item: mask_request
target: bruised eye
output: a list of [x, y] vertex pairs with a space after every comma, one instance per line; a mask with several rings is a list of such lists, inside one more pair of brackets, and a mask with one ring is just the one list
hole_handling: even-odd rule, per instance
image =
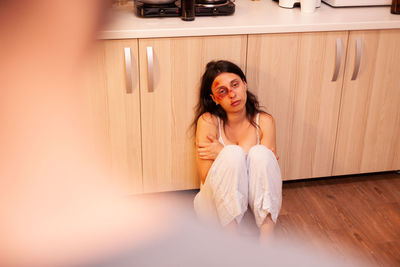
[[219, 88], [216, 92], [215, 94], [217, 98], [221, 99], [225, 97], [228, 93], [228, 90], [225, 88]]
[[223, 94], [227, 93], [227, 90], [225, 89], [219, 89], [218, 92], [218, 94]]

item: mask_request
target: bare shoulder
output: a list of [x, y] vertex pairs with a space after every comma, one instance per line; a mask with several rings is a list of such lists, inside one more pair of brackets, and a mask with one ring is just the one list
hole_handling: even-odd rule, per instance
[[268, 148], [274, 151], [276, 151], [276, 133], [275, 122], [274, 118], [270, 115], [266, 113], [260, 113], [259, 124], [261, 132], [261, 144], [265, 145]]
[[264, 113], [260, 113], [259, 121], [260, 127], [261, 128], [267, 130], [270, 128], [275, 128], [275, 121], [273, 117], [269, 114], [262, 112]]
[[198, 118], [197, 124], [202, 123], [200, 124], [212, 125], [217, 126], [218, 123], [217, 118], [216, 116], [208, 112], [204, 113]]
[[207, 135], [211, 135], [217, 137], [218, 131], [218, 121], [216, 116], [211, 114], [207, 112], [201, 115], [198, 120], [197, 123], [196, 140], [199, 141], [203, 140], [207, 140]]

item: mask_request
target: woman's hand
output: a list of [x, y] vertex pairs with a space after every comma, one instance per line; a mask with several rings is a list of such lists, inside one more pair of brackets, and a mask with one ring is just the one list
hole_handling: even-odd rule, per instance
[[221, 150], [222, 150], [223, 146], [214, 136], [208, 135], [207, 134], [207, 139], [211, 140], [209, 141], [211, 142], [203, 143], [198, 143], [197, 147], [197, 151], [200, 159], [207, 160], [215, 160]]

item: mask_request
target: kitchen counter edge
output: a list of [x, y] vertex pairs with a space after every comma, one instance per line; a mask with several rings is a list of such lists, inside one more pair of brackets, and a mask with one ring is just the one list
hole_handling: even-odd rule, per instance
[[99, 33], [98, 39], [120, 39], [198, 36], [233, 35], [250, 34], [329, 31], [358, 30], [400, 29], [400, 15], [394, 15], [390, 13], [390, 6], [333, 8], [323, 3], [314, 13], [307, 14], [301, 13], [300, 8], [287, 9], [279, 7], [277, 2], [270, 0], [253, 1], [249, 0], [236, 0], [236, 13], [230, 16], [198, 17], [192, 22], [182, 21], [179, 17], [169, 18], [139, 18], [134, 11], [134, 6], [131, 1], [127, 5], [112, 8], [109, 17], [109, 23]]

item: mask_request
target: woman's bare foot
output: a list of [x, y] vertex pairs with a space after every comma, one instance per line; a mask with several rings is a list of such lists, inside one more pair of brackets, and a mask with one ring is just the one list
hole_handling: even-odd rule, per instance
[[268, 243], [273, 240], [274, 236], [274, 231], [275, 225], [271, 218], [270, 214], [268, 214], [268, 215], [265, 219], [259, 230], [260, 230], [260, 234], [259, 238], [260, 244], [263, 244]]

